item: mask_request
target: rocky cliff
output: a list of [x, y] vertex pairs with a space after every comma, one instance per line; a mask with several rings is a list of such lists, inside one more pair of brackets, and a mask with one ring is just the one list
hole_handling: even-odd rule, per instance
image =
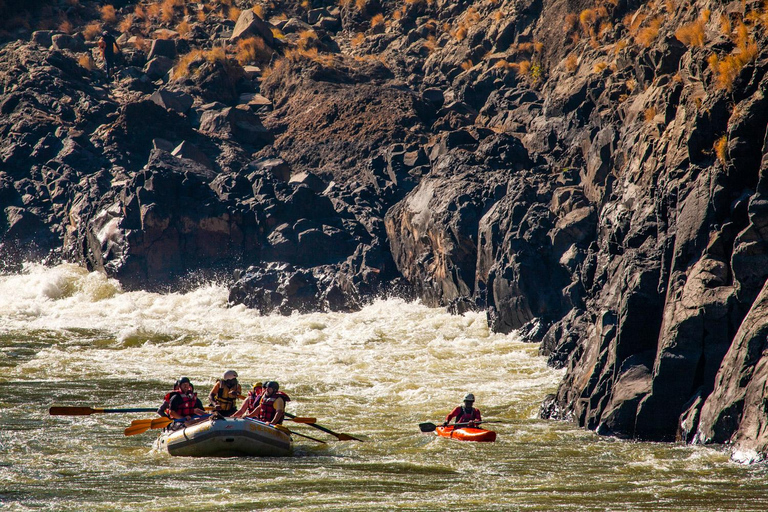
[[[289, 2], [222, 0], [200, 5], [177, 0], [103, 3], [42, 1], [6, 8], [0, 69], [0, 267], [16, 272], [26, 260], [72, 260], [115, 277], [127, 288], [176, 288], [212, 275], [231, 283], [230, 300], [265, 311], [348, 310], [381, 293], [398, 293], [455, 311], [486, 310], [491, 328], [539, 342], [551, 365], [568, 368], [562, 385], [542, 406], [542, 417], [569, 420], [603, 434], [636, 439], [733, 444], [734, 459], [752, 462], [766, 458], [766, 279], [768, 268], [767, 54], [768, 7], [759, 2], [588, 0], [358, 0]], [[117, 35], [123, 52], [114, 81], [105, 78], [94, 41], [105, 27]]]

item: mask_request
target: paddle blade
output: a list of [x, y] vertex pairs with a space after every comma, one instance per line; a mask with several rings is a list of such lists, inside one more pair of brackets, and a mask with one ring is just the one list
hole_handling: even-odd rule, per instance
[[420, 423], [419, 425], [420, 431], [426, 433], [435, 431], [437, 427], [434, 423], [427, 422], [425, 423]]
[[69, 407], [62, 406], [58, 407], [52, 407], [48, 410], [50, 415], [92, 415], [95, 411], [90, 407]]
[[297, 423], [308, 424], [316, 423], [317, 419], [318, 418], [308, 417], [294, 417], [292, 418], [288, 418], [289, 420]]
[[132, 426], [127, 427], [124, 431], [124, 436], [131, 436], [140, 434], [145, 432], [149, 430], [149, 425], [138, 425]]
[[173, 420], [169, 418], [165, 417], [162, 417], [151, 420], [149, 428], [154, 429], [164, 428], [173, 422]]
[[357, 441], [362, 442], [364, 441], [360, 439], [345, 433], [341, 433], [336, 435], [337, 439], [341, 441]]
[[150, 427], [153, 420], [154, 419], [136, 419], [138, 420], [133, 420], [131, 423], [131, 427], [133, 427], [141, 425], [145, 425], [149, 428]]

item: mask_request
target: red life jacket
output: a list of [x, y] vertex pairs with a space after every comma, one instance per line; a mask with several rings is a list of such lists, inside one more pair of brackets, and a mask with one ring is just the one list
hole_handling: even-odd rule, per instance
[[259, 404], [259, 401], [263, 393], [263, 388], [257, 388], [261, 391], [257, 392], [253, 390], [249, 392], [246, 398], [247, 407], [246, 408], [245, 415], [248, 416], [252, 415], [256, 410]]
[[[186, 394], [179, 393], [178, 397], [180, 400], [180, 405], [177, 405], [174, 411], [184, 417], [188, 416], [192, 416], [196, 415], [194, 411], [198, 402], [197, 393], [192, 392], [194, 393]], [[178, 400], [175, 404], [179, 404]]]
[[479, 410], [473, 407], [469, 412], [462, 406], [457, 407], [458, 411], [454, 410], [450, 415], [456, 417], [456, 423], [466, 423], [474, 421], [481, 421], [481, 415]]
[[[291, 400], [288, 395], [280, 391], [276, 391], [275, 393], [268, 397], [264, 394], [261, 395], [259, 401], [261, 408], [257, 417], [258, 420], [266, 422], [271, 422], [277, 412], [274, 406], [274, 402], [279, 398], [283, 398], [286, 404]], [[278, 422], [282, 424], [282, 419]]]

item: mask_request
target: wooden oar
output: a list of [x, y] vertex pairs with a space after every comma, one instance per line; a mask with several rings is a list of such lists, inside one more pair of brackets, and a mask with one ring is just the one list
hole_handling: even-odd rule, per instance
[[[477, 425], [484, 423], [505, 423], [502, 421], [496, 421], [491, 420], [487, 421], [483, 421], [467, 422], [451, 424], [447, 426], [458, 427], [467, 426], [472, 424]], [[438, 426], [433, 423], [428, 422], [424, 423], [420, 423], [419, 427], [421, 431], [426, 433], [435, 431]]]
[[319, 443], [326, 444], [328, 444], [326, 442], [297, 432], [289, 429], [288, 428], [278, 424], [276, 425], [272, 425], [272, 426], [281, 431], [296, 435], [302, 437], [312, 440]]
[[156, 408], [134, 408], [112, 409], [102, 408], [57, 406], [59, 407], [52, 407], [48, 410], [50, 415], [70, 415], [74, 416], [107, 413], [125, 413], [148, 412], [156, 412]]
[[[343, 441], [355, 440], [356, 441], [363, 442], [362, 440], [348, 434], [342, 433], [337, 433], [331, 430], [321, 426], [313, 422], [305, 423], [312, 427], [332, 435], [336, 437], [338, 440]], [[294, 419], [296, 418], [296, 416], [286, 412], [285, 415], [287, 418]]]

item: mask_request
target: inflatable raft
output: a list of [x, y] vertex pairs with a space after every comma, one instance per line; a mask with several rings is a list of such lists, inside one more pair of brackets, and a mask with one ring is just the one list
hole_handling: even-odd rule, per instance
[[289, 456], [292, 452], [292, 442], [289, 434], [257, 420], [234, 418], [208, 419], [200, 423], [174, 431], [164, 431], [155, 443], [155, 449], [165, 451], [174, 456], [205, 457], [219, 457], [242, 456], [269, 457]]
[[465, 427], [457, 428], [453, 426], [438, 426], [435, 430], [436, 435], [465, 441], [486, 442], [494, 442], [496, 439], [496, 432], [479, 428]]

